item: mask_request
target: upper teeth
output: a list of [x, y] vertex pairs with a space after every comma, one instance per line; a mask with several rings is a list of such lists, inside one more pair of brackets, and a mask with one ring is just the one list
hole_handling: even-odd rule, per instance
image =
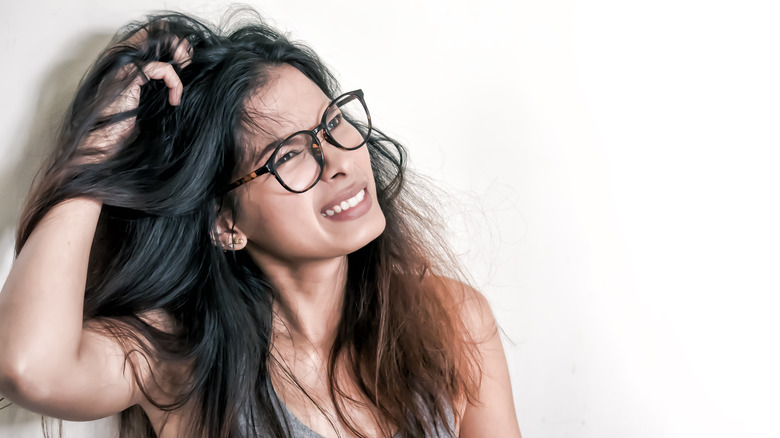
[[334, 206], [330, 209], [326, 209], [323, 215], [332, 216], [348, 209], [355, 206], [363, 200], [365, 196], [365, 189], [361, 189], [356, 195]]

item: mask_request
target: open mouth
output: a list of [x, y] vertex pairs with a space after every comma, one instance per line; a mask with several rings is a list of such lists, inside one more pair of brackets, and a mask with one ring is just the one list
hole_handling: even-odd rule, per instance
[[324, 210], [321, 214], [324, 217], [337, 215], [354, 207], [360, 204], [365, 198], [365, 188], [360, 190], [357, 194], [352, 197], [342, 201], [339, 203], [331, 207]]

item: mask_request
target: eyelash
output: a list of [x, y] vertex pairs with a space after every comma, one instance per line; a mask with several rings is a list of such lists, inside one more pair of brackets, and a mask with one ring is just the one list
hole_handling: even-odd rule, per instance
[[[338, 114], [329, 121], [327, 126], [328, 130], [331, 130], [340, 125], [343, 120], [342, 114]], [[331, 126], [331, 124], [335, 121], [336, 121], [336, 125], [335, 126]]]

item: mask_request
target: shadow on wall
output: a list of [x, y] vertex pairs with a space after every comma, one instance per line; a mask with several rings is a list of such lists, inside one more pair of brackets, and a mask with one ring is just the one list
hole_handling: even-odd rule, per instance
[[[26, 115], [31, 121], [29, 129], [23, 132], [19, 130], [13, 138], [5, 139], [10, 148], [21, 148], [21, 152], [13, 155], [18, 157], [16, 163], [10, 163], [0, 175], [0, 206], [0, 236], [8, 236], [15, 233], [26, 197], [43, 161], [53, 148], [55, 139], [69, 105], [82, 78], [100, 53], [107, 47], [114, 35], [108, 34], [92, 34], [81, 37], [68, 46], [71, 48], [62, 61], [52, 66], [39, 85], [37, 96], [31, 95], [30, 99], [36, 99], [35, 108]], [[0, 436], [42, 436], [43, 430], [42, 417], [12, 404], [0, 394]], [[106, 432], [111, 430], [111, 420], [102, 420], [95, 422], [88, 422], [67, 428], [87, 431], [100, 430]], [[59, 425], [53, 419], [46, 419], [46, 429], [57, 431]], [[108, 435], [80, 435], [76, 436], [110, 436]]]
[[53, 66], [38, 88], [37, 102], [34, 109], [27, 116], [31, 121], [29, 132], [17, 132], [14, 138], [7, 139], [10, 148], [22, 148], [21, 153], [14, 155], [19, 157], [17, 162], [9, 165], [0, 176], [0, 187], [4, 188], [0, 193], [0, 205], [4, 206], [0, 211], [0, 236], [7, 236], [14, 233], [18, 224], [22, 208], [32, 183], [44, 159], [54, 147], [54, 142], [65, 113], [72, 100], [79, 83], [96, 58], [109, 43], [114, 35], [104, 34], [94, 34], [83, 37], [68, 46], [72, 47], [65, 60]]

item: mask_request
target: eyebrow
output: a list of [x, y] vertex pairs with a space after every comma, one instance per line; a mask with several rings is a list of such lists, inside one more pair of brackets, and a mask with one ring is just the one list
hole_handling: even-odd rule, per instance
[[[250, 157], [253, 167], [263, 165], [260, 161], [263, 157], [272, 152], [280, 143], [290, 136], [282, 138], [278, 137], [274, 140], [263, 147], [259, 151], [255, 150], [251, 153]], [[321, 110], [321, 114], [319, 121], [321, 122], [323, 117], [324, 117], [328, 108], [334, 102], [334, 98], [325, 103]]]
[[249, 159], [250, 166], [252, 170], [256, 170], [256, 168], [265, 164], [264, 161], [260, 161], [273, 151], [284, 139], [282, 138], [278, 138], [259, 149], [255, 148], [250, 148], [251, 150], [248, 157]]
[[260, 153], [260, 157], [262, 157], [270, 153], [283, 142], [286, 138], [277, 137], [276, 139], [269, 143], [263, 148], [262, 149]]

